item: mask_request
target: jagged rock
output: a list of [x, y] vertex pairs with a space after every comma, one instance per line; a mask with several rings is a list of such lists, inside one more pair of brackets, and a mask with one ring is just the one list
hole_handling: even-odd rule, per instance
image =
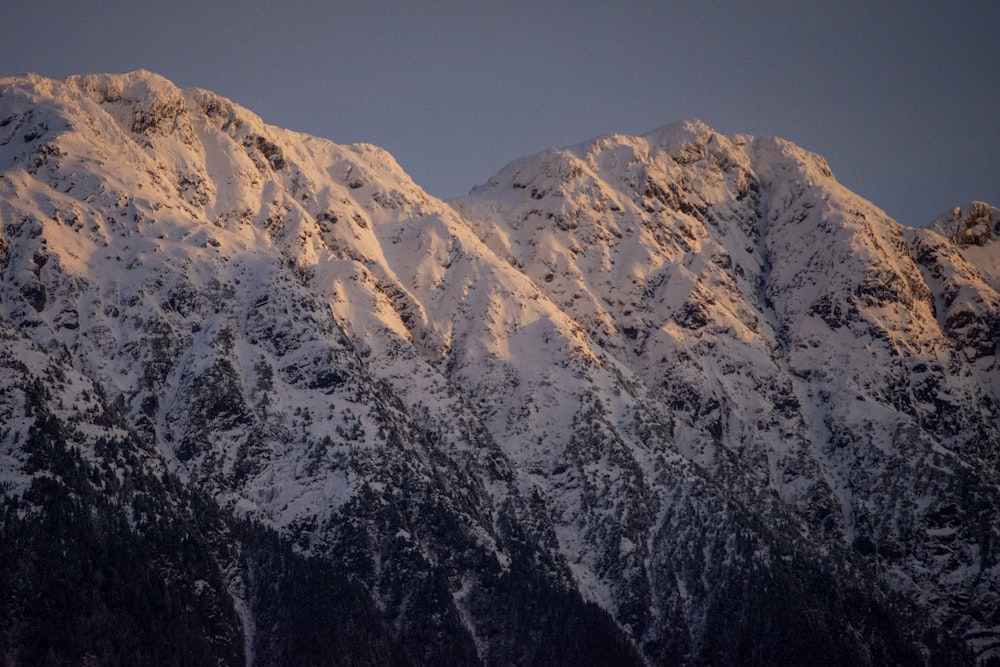
[[[958, 213], [961, 235], [905, 228], [837, 183], [824, 160], [781, 140], [721, 136], [700, 122], [681, 123], [640, 137], [612, 136], [518, 160], [468, 196], [447, 205], [421, 191], [386, 152], [368, 145], [343, 146], [266, 125], [252, 113], [205, 91], [183, 91], [149, 72], [52, 80], [34, 76], [0, 80], [0, 487], [0, 551], [13, 566], [0, 573], [0, 647], [16, 664], [43, 660], [139, 664], [202, 660], [216, 664], [845, 664], [984, 663], [999, 658], [1000, 420], [998, 255], [993, 208]], [[88, 583], [53, 609], [32, 609], [24, 600], [50, 594], [60, 573], [86, 574]], [[122, 622], [146, 638], [166, 619], [162, 640], [147, 644], [111, 635]], [[141, 590], [159, 611], [143, 615], [120, 591]], [[45, 638], [57, 621], [77, 630], [69, 642]], [[51, 577], [30, 565], [39, 556], [53, 567]], [[87, 557], [71, 563], [67, 547]]]

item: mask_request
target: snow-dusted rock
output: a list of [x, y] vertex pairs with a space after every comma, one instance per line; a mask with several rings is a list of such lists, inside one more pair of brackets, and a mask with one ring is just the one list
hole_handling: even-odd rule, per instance
[[[996, 210], [980, 205], [921, 230], [905, 229], [836, 182], [823, 159], [781, 140], [721, 136], [698, 121], [669, 126], [641, 137], [612, 136], [518, 160], [462, 200], [444, 203], [422, 192], [383, 149], [342, 145], [269, 126], [233, 102], [141, 72], [53, 81], [34, 76], [0, 80], [0, 361], [4, 363], [0, 465], [6, 537], [29, 530], [14, 518], [51, 516], [56, 498], [100, 517], [123, 515], [121, 539], [136, 550], [162, 539], [161, 523], [188, 535], [199, 564], [171, 554], [152, 570], [187, 597], [207, 590], [196, 620], [170, 630], [207, 638], [206, 661], [276, 664], [310, 661], [323, 646], [373, 664], [797, 663], [819, 657], [844, 664], [987, 660], [1000, 654], [998, 538], [998, 322]], [[61, 655], [73, 660], [108, 651], [99, 622]], [[30, 661], [38, 648], [24, 629], [0, 634], [5, 652]], [[37, 575], [0, 581], [20, 594], [48, 585]], [[163, 662], [165, 646], [130, 647], [134, 661]], [[39, 619], [21, 606], [0, 609], [26, 627]], [[112, 577], [121, 565], [107, 556], [91, 568]], [[24, 562], [29, 551], [10, 549], [11, 562]]]

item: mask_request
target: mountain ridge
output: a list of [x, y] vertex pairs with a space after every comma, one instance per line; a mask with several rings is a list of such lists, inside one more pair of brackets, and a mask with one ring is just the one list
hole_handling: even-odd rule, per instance
[[[202, 530], [198, 547], [215, 566], [205, 618], [225, 618], [213, 644], [224, 663], [276, 664], [326, 643], [347, 654], [360, 636], [333, 621], [318, 626], [296, 615], [304, 572], [340, 591], [372, 634], [365, 654], [403, 663], [607, 662], [787, 662], [824, 654], [836, 662], [908, 664], [916, 659], [985, 664], [1000, 654], [996, 561], [1000, 384], [995, 370], [1000, 307], [991, 263], [998, 246], [976, 230], [990, 226], [997, 209], [973, 206], [952, 216], [986, 244], [962, 247], [931, 229], [905, 229], [837, 183], [824, 160], [782, 140], [721, 136], [696, 120], [667, 126], [640, 137], [610, 136], [515, 161], [468, 195], [446, 204], [424, 193], [385, 151], [363, 144], [346, 147], [266, 125], [251, 113], [204, 90], [181, 91], [159, 76], [141, 72], [50, 81], [39, 77], [0, 80], [0, 275], [5, 357], [12, 374], [3, 444], [5, 495], [21, 514], [42, 479], [69, 480], [22, 443], [82, 457], [74, 466], [115, 471], [84, 495], [157, 514], [140, 496], [109, 490], [154, 468], [179, 524], [192, 521], [184, 493], [200, 492], [221, 518]], [[285, 564], [266, 571], [288, 595], [272, 602], [252, 582], [283, 550]], [[3, 635], [5, 651], [30, 661], [32, 646], [22, 635]], [[797, 615], [783, 606], [791, 597], [823, 609], [822, 618]], [[174, 587], [191, 595], [190, 565], [175, 561]], [[154, 538], [138, 524], [124, 541]]]

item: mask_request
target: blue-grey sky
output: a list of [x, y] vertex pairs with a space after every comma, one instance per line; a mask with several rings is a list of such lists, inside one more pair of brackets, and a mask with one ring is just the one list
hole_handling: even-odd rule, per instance
[[441, 198], [462, 194], [517, 157], [615, 132], [638, 134], [680, 119], [699, 118], [725, 134], [779, 135], [826, 157], [840, 181], [906, 224], [922, 224], [944, 209], [979, 198], [1000, 206], [1000, 2], [993, 0], [794, 0], [722, 1], [621, 0], [617, 2], [405, 0], [286, 0], [131, 2], [120, 0], [7, 2], [0, 15], [0, 75], [34, 72], [51, 77], [146, 68], [182, 86], [208, 88], [253, 110], [267, 122], [344, 143], [364, 140], [387, 148], [422, 187]]

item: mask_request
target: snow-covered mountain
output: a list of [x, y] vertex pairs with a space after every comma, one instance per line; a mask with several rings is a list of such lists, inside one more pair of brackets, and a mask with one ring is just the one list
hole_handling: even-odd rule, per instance
[[447, 204], [422, 192], [386, 152], [368, 145], [344, 146], [266, 125], [252, 113], [205, 90], [180, 90], [161, 77], [143, 71], [56, 81], [30, 76], [0, 80], [0, 430], [0, 647], [14, 665], [54, 660], [108, 664], [798, 664], [984, 664], [1000, 659], [1000, 371], [1000, 212], [977, 202], [922, 229], [907, 229], [837, 183], [822, 159], [781, 140], [721, 136], [699, 122], [672, 125], [642, 137], [613, 136], [519, 160], [462, 199]]

